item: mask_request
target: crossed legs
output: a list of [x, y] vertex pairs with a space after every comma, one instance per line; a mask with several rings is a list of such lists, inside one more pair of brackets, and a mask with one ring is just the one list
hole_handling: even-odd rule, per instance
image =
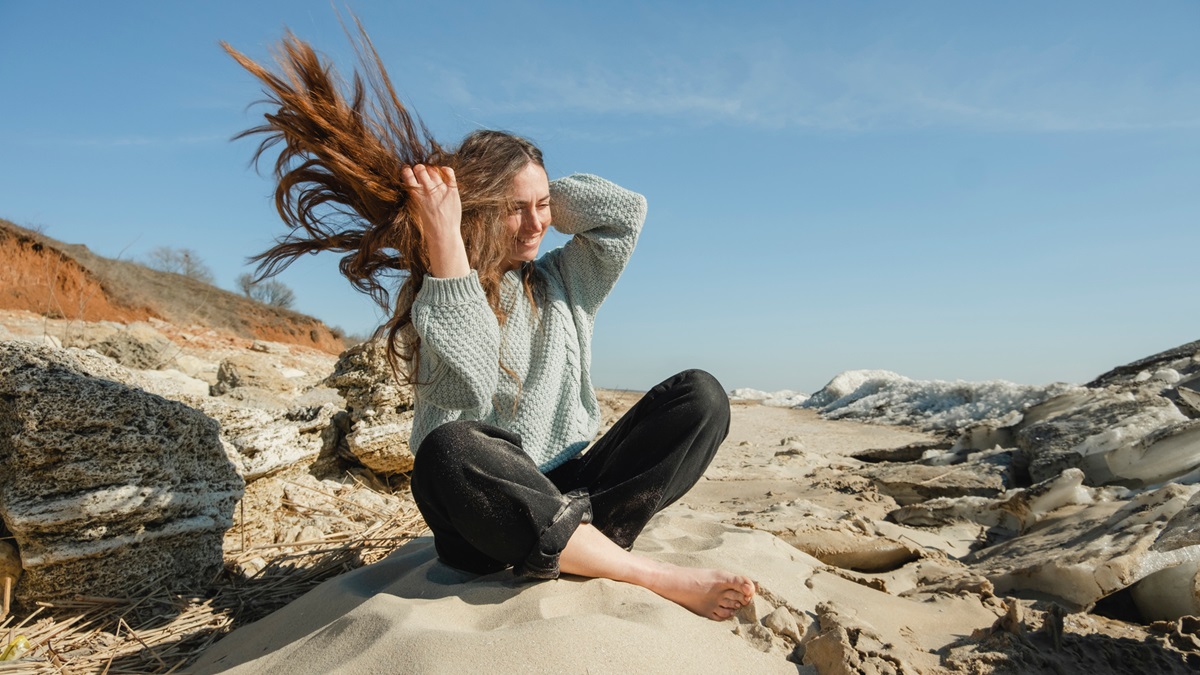
[[714, 619], [727, 619], [751, 598], [755, 588], [749, 579], [723, 571], [680, 567], [640, 556], [627, 551], [652, 516], [687, 492], [702, 475], [728, 431], [729, 402], [716, 379], [701, 371], [684, 371], [655, 387], [585, 454], [543, 475], [521, 449], [519, 436], [480, 422], [454, 422], [440, 427], [428, 436], [418, 451], [412, 481], [413, 497], [434, 534], [440, 560], [454, 567], [486, 575], [512, 565], [518, 574], [536, 578], [552, 578], [562, 572], [581, 576], [607, 578], [640, 585], [700, 615]]

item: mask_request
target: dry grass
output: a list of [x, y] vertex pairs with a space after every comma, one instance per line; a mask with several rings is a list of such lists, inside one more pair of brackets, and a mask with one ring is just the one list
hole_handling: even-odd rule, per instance
[[[193, 594], [172, 593], [151, 579], [124, 598], [77, 597], [72, 600], [38, 604], [36, 610], [23, 618], [12, 616], [0, 625], [0, 650], [22, 634], [32, 647], [21, 660], [0, 663], [0, 675], [56, 673], [71, 674], [176, 673], [195, 660], [203, 650], [233, 629], [256, 620], [294, 600], [327, 579], [378, 560], [424, 531], [425, 526], [414, 506], [352, 533], [340, 533], [320, 541], [261, 546], [225, 555], [225, 572], [209, 587]], [[249, 578], [237, 572], [258, 558], [268, 561], [266, 566]]]

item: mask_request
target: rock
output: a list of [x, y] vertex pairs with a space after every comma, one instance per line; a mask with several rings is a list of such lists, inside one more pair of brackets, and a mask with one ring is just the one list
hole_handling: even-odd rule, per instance
[[217, 383], [212, 386], [212, 395], [219, 396], [233, 392], [237, 389], [258, 389], [275, 394], [293, 395], [299, 387], [301, 378], [307, 375], [305, 371], [286, 367], [275, 359], [257, 356], [257, 354], [242, 353], [222, 360], [221, 365], [217, 367]]
[[18, 588], [18, 598], [27, 601], [84, 595], [121, 596], [150, 578], [170, 587], [196, 586], [209, 580], [222, 564], [222, 534], [231, 526], [233, 507], [242, 495], [243, 483], [222, 448], [217, 423], [193, 409], [119, 382], [131, 377], [107, 360], [78, 350], [63, 351], [17, 343], [0, 343], [0, 512], [19, 549], [25, 573]]
[[881, 464], [865, 468], [861, 473], [872, 480], [880, 492], [889, 495], [903, 506], [941, 497], [981, 496], [988, 497], [998, 495], [1006, 489], [1010, 481], [1006, 455], [994, 455], [963, 463], [947, 466], [933, 466], [921, 464]]
[[1145, 620], [1156, 621], [1170, 621], [1189, 616], [1200, 616], [1200, 555], [1193, 559], [1185, 560], [1178, 565], [1161, 570], [1145, 577], [1132, 587], [1131, 594], [1135, 604]]
[[292, 394], [296, 386], [268, 360], [248, 354], [238, 354], [222, 360], [217, 370], [217, 383], [212, 386], [211, 391], [212, 396], [221, 396], [239, 388], [253, 388], [275, 393]]
[[148, 370], [140, 373], [144, 390], [174, 400], [208, 396], [210, 385], [204, 381], [190, 376], [172, 367], [160, 370]]
[[1170, 551], [1200, 546], [1200, 492], [1190, 499], [1184, 509], [1176, 514], [1167, 522], [1153, 548], [1156, 551]]
[[1184, 508], [1168, 521], [1152, 547], [1153, 551], [1164, 553], [1193, 551], [1194, 555], [1182, 561], [1179, 565], [1156, 572], [1139, 581], [1133, 588], [1133, 598], [1144, 618], [1151, 620], [1174, 620], [1184, 616], [1200, 616], [1200, 492], [1196, 492]]
[[1192, 449], [1200, 438], [1200, 423], [1187, 419], [1172, 402], [1156, 393], [1138, 390], [1100, 389], [1082, 389], [1057, 397], [1030, 409], [1016, 432], [1016, 443], [1029, 457], [1029, 472], [1032, 479], [1039, 482], [1058, 475], [1065, 468], [1079, 467], [1091, 485], [1120, 484], [1131, 486], [1146, 486], [1165, 481], [1200, 467], [1200, 457]]
[[[1188, 407], [1183, 412], [1194, 419], [1200, 416], [1200, 391], [1182, 386], [1175, 388], [1180, 401]], [[1193, 384], [1190, 380], [1188, 384]]]
[[414, 407], [412, 387], [398, 383], [386, 356], [386, 344], [384, 340], [378, 339], [363, 342], [343, 352], [334, 368], [334, 372], [323, 381], [325, 385], [336, 389], [346, 399], [347, 409], [355, 422], [368, 418], [398, 415]]
[[1180, 373], [1193, 373], [1200, 372], [1200, 359], [1195, 358], [1200, 352], [1200, 341], [1194, 341], [1115, 368], [1094, 379], [1087, 386], [1093, 388], [1101, 388], [1113, 385], [1127, 385], [1134, 384], [1140, 373], [1150, 374], [1170, 368]]
[[334, 442], [329, 431], [332, 418], [338, 409], [332, 404], [288, 409], [265, 409], [236, 405], [223, 398], [194, 399], [193, 403], [206, 414], [219, 422], [223, 439], [229, 446], [227, 450], [245, 481], [253, 481], [299, 462], [314, 459]]
[[803, 664], [814, 666], [821, 675], [835, 675], [890, 674], [917, 675], [919, 671], [913, 666], [912, 661], [897, 645], [888, 643], [875, 628], [866, 622], [839, 611], [833, 603], [824, 602], [817, 605], [816, 610], [821, 631], [804, 645]]
[[[188, 376], [206, 382], [210, 387], [217, 383], [217, 374], [219, 367], [218, 363], [189, 354], [180, 354], [175, 359], [175, 367]], [[206, 389], [205, 396], [209, 393]]]
[[412, 470], [414, 458], [409, 446], [409, 439], [411, 435], [413, 412], [402, 413], [400, 421], [371, 425], [361, 422], [355, 424], [350, 434], [345, 439], [349, 450], [364, 466], [379, 474], [389, 474], [406, 473]]
[[904, 506], [888, 515], [897, 523], [921, 527], [937, 527], [959, 522], [973, 522], [985, 527], [992, 537], [1008, 538], [1024, 532], [1052, 512], [1066, 505], [1088, 505], [1096, 502], [1102, 491], [1082, 486], [1084, 475], [1080, 469], [1067, 469], [1059, 476], [1028, 488], [1013, 489], [996, 498], [972, 497], [934, 499], [918, 504]]
[[852, 453], [850, 456], [857, 460], [869, 463], [892, 462], [912, 462], [920, 460], [930, 451], [947, 450], [951, 448], [952, 443], [943, 441], [913, 443], [895, 448], [870, 449]]
[[1031, 591], [1043, 593], [1079, 608], [1089, 607], [1101, 598], [1123, 589], [1156, 572], [1200, 556], [1200, 544], [1189, 544], [1186, 538], [1171, 539], [1181, 546], [1168, 550], [1155, 549], [1161, 534], [1168, 534], [1167, 523], [1189, 506], [1189, 500], [1200, 491], [1200, 485], [1185, 486], [1173, 484], [1141, 493], [1127, 501], [1099, 502], [1069, 514], [1047, 519], [1023, 535], [968, 556], [963, 560], [994, 583], [998, 592]]
[[113, 359], [125, 367], [143, 370], [153, 370], [171, 365], [181, 349], [148, 323], [138, 322], [126, 325], [109, 322], [82, 323], [66, 332], [64, 343], [68, 346], [90, 349]]
[[280, 355], [286, 355], [290, 353], [290, 348], [286, 345], [279, 343], [261, 340], [254, 340], [249, 348], [250, 350], [258, 352]]
[[411, 387], [398, 383], [386, 356], [385, 340], [371, 340], [352, 347], [341, 355], [332, 373], [322, 384], [336, 388], [345, 399], [352, 427], [345, 438], [346, 449], [365, 466], [375, 472], [383, 475], [405, 473], [412, 469], [413, 455], [409, 446], [412, 426], [413, 391]]
[[780, 607], [776, 608], [762, 620], [763, 625], [779, 636], [787, 638], [798, 644], [802, 639], [802, 635], [794, 615], [785, 607]]
[[817, 529], [813, 528], [780, 535], [781, 539], [827, 564], [842, 568], [866, 572], [876, 572], [893, 569], [921, 557], [921, 551], [912, 545], [886, 537], [869, 534], [848, 532], [841, 529]]
[[932, 596], [963, 595], [974, 595], [990, 598], [994, 593], [994, 587], [987, 578], [973, 572], [964, 565], [953, 560], [944, 558], [925, 558], [884, 574], [872, 576], [873, 582], [882, 584], [886, 592], [899, 597], [924, 601]]

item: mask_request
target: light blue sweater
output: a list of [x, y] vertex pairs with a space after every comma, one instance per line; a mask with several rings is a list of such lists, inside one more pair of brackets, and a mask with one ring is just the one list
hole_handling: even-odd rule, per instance
[[[510, 312], [504, 326], [499, 325], [475, 273], [459, 278], [426, 277], [412, 307], [413, 326], [421, 338], [419, 377], [411, 445], [414, 453], [430, 430], [453, 420], [478, 420], [520, 434], [524, 450], [545, 473], [582, 451], [594, 438], [600, 423], [599, 407], [590, 376], [591, 342], [595, 315], [630, 259], [646, 214], [646, 198], [594, 175], [576, 174], [550, 183], [552, 227], [572, 237], [565, 246], [549, 252], [534, 262], [545, 283], [545, 294], [535, 310], [521, 287], [519, 271], [509, 271], [502, 280], [501, 300]], [[501, 368], [501, 363], [520, 377], [520, 384]]]

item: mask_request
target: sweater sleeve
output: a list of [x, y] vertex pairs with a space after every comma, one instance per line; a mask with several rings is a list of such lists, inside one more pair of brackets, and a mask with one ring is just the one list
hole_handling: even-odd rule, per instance
[[500, 337], [498, 322], [488, 303], [476, 272], [472, 271], [467, 277], [441, 278], [426, 276], [412, 306], [412, 321], [420, 339], [417, 396], [430, 404], [448, 410], [475, 411], [481, 417], [488, 412], [497, 386]]
[[590, 315], [594, 315], [630, 259], [647, 212], [646, 198], [595, 175], [577, 174], [556, 180], [550, 186], [553, 226], [562, 233], [573, 235], [565, 246], [547, 254], [547, 263], [557, 268], [574, 303]]

